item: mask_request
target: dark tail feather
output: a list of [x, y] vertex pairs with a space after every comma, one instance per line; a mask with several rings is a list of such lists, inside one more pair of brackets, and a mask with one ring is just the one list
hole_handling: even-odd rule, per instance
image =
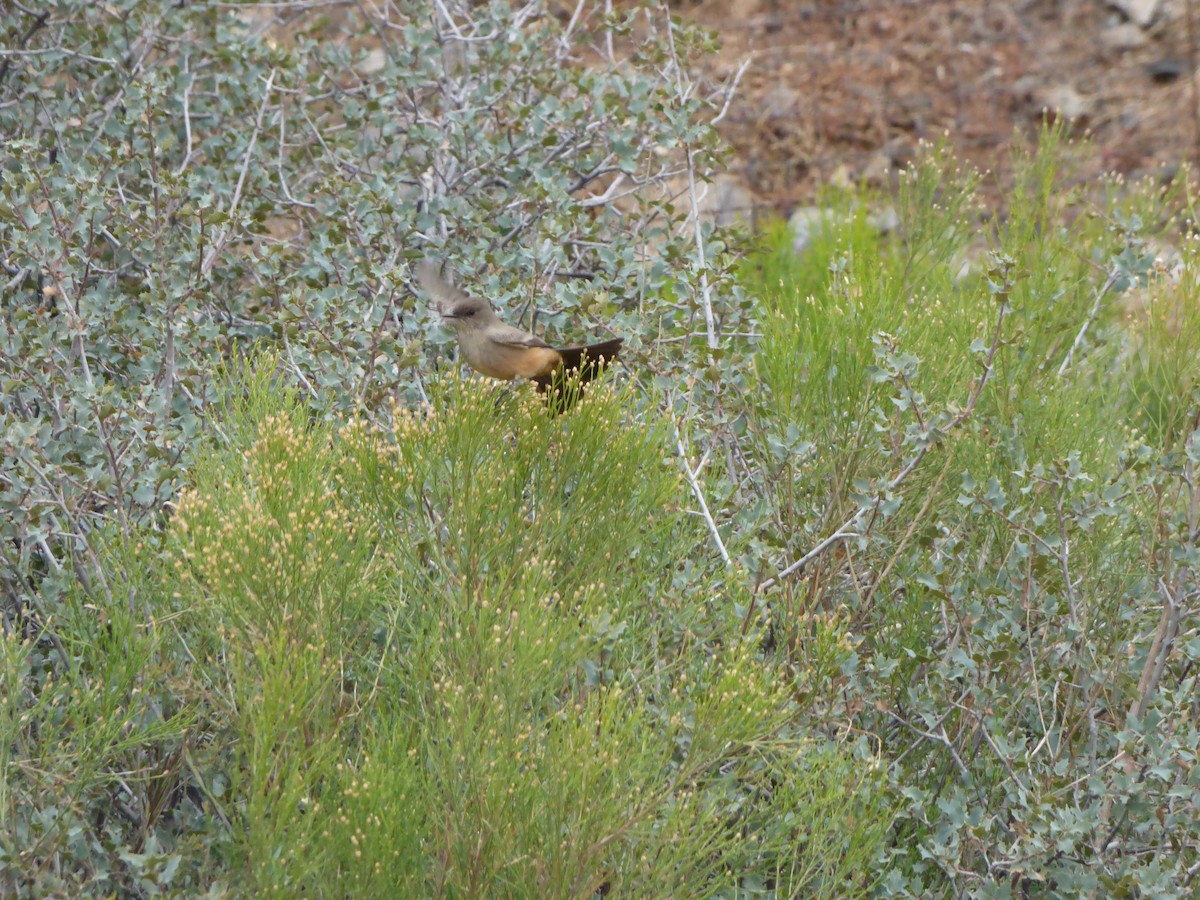
[[[595, 378], [614, 360], [618, 358], [624, 338], [619, 337], [586, 346], [556, 348], [563, 359], [563, 366], [550, 374], [533, 378], [540, 393], [550, 392], [550, 401], [557, 411], [566, 411], [582, 393], [582, 387]], [[577, 381], [570, 384], [564, 383], [564, 379], [573, 377], [574, 372], [578, 372]]]
[[563, 369], [568, 372], [578, 369], [580, 373], [580, 381], [584, 384], [596, 377], [609, 363], [617, 358], [624, 339], [619, 337], [591, 345], [565, 348], [557, 348], [564, 361]]

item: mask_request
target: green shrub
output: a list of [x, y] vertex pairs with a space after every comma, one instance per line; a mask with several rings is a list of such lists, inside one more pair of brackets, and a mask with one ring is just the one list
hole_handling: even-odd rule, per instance
[[[775, 656], [805, 665], [805, 622], [816, 611], [834, 612], [854, 641], [854, 654], [814, 697], [813, 715], [876, 737], [904, 806], [882, 890], [895, 895], [1182, 895], [1191, 891], [1197, 864], [1196, 786], [1190, 763], [1200, 745], [1190, 701], [1196, 643], [1184, 610], [1196, 587], [1194, 449], [1199, 439], [1195, 383], [1194, 254], [1186, 247], [1179, 273], [1151, 277], [1145, 318], [1126, 314], [1154, 271], [1153, 242], [1171, 241], [1175, 195], [1148, 186], [1114, 192], [1097, 214], [1077, 216], [1075, 193], [1063, 188], [1061, 133], [1050, 129], [1032, 155], [1018, 159], [1016, 186], [990, 229], [988, 267], [960, 274], [962, 250], [972, 238], [973, 178], [954, 174], [953, 160], [937, 151], [905, 179], [897, 201], [909, 240], [884, 244], [851, 217], [789, 271], [771, 273], [759, 358], [764, 385], [749, 431], [766, 504], [741, 529], [751, 559], [765, 550], [804, 562], [758, 578], [773, 590], [761, 604], [776, 633]], [[789, 283], [807, 285], [807, 297], [788, 289]]]
[[[195, 890], [223, 884], [253, 893], [382, 896], [434, 894], [587, 895], [603, 890], [647, 896], [766, 890], [819, 897], [865, 893], [890, 815], [873, 758], [852, 756], [805, 727], [785, 671], [761, 664], [759, 636], [695, 591], [678, 592], [673, 575], [703, 536], [679, 511], [683, 490], [660, 431], [627, 423], [628, 390], [600, 387], [567, 416], [548, 416], [536, 394], [450, 379], [429, 382], [430, 408], [397, 412], [393, 432], [354, 418], [338, 426], [313, 423], [295, 395], [279, 394], [268, 363], [261, 374], [248, 373], [220, 424], [223, 437], [199, 452], [168, 531], [164, 564], [145, 567], [146, 551], [108, 558], [109, 575], [135, 585], [158, 628], [153, 653], [135, 661], [144, 672], [183, 655], [191, 661], [149, 691], [183, 704], [169, 731], [137, 733], [140, 744], [184, 743], [196, 773], [208, 773], [203, 831], [220, 853], [202, 866], [180, 858], [196, 837], [159, 822], [143, 852], [171, 846], [170, 872], [115, 867], [105, 883]], [[75, 740], [102, 741], [99, 723], [77, 722]], [[97, 758], [79, 783], [102, 781]], [[174, 789], [183, 793], [193, 778], [176, 769]], [[690, 620], [698, 629], [680, 641], [679, 623]], [[137, 797], [153, 781], [128, 785]]]

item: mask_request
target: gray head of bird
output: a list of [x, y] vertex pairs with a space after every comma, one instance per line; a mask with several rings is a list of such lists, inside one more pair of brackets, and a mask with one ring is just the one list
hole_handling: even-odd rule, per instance
[[479, 328], [484, 328], [497, 321], [497, 316], [486, 301], [468, 297], [453, 302], [447, 303], [439, 301], [437, 308], [443, 322], [450, 327], [457, 331]]
[[469, 296], [446, 281], [439, 273], [436, 266], [426, 261], [415, 267], [415, 273], [425, 290], [435, 302], [437, 310], [444, 324], [458, 331], [469, 329], [483, 328], [497, 321], [497, 317], [488, 302]]

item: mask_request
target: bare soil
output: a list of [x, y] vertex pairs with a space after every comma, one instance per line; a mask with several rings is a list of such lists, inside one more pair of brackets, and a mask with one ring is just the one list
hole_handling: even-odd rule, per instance
[[962, 158], [997, 175], [993, 186], [1003, 189], [1012, 142], [1033, 134], [1047, 109], [1070, 120], [1072, 134], [1091, 137], [1077, 177], [1090, 180], [1103, 172], [1170, 177], [1183, 161], [1200, 159], [1200, 110], [1195, 72], [1196, 44], [1188, 19], [1200, 20], [1198, 0], [1161, 0], [1156, 20], [1141, 29], [1103, 0], [687, 0], [671, 4], [674, 12], [717, 31], [722, 47], [719, 56], [702, 63], [712, 79], [728, 77], [748, 55], [752, 60], [721, 130], [734, 151], [728, 169], [753, 191], [755, 212], [769, 210], [784, 215], [832, 180], [886, 184], [916, 153], [919, 142], [947, 137]]

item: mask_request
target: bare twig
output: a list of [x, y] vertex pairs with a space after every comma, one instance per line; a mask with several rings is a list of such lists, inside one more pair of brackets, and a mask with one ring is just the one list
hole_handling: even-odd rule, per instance
[[731, 566], [732, 560], [709, 508], [704, 496], [703, 490], [699, 482], [699, 475], [707, 461], [709, 454], [708, 450], [694, 469], [690, 466], [682, 435], [677, 423], [673, 423], [675, 431], [676, 447], [688, 481], [700, 507], [700, 512], [707, 524], [711, 535], [725, 564]]
[[291, 369], [293, 373], [314, 399], [320, 398], [318, 392], [306, 376], [294, 356], [291, 343], [285, 334], [283, 339], [285, 351], [291, 365]]
[[[614, 54], [613, 33], [612, 28], [606, 28], [605, 32], [606, 52], [610, 65], [616, 66], [616, 62]], [[606, 19], [611, 19], [613, 13], [612, 0], [605, 0], [605, 13]]]
[[184, 53], [183, 64], [183, 73], [189, 77], [183, 92], [182, 107], [186, 146], [185, 154], [175, 173], [177, 176], [182, 174], [189, 164], [193, 155], [193, 138], [190, 108], [190, 95], [195, 81], [190, 72], [190, 56]]
[[294, 205], [308, 209], [317, 209], [316, 205], [308, 202], [302, 201], [294, 197], [290, 189], [283, 165], [283, 154], [285, 143], [285, 129], [286, 115], [280, 114], [279, 119], [279, 133], [276, 169], [280, 184], [284, 194], [288, 201]]
[[578, 23], [582, 12], [586, 4], [586, 0], [578, 0], [574, 11], [568, 23], [563, 30], [559, 40], [559, 49], [556, 55], [559, 60], [565, 59], [569, 53], [571, 38]]
[[1157, 690], [1174, 642], [1185, 606], [1160, 577], [1158, 587], [1164, 599], [1162, 614], [1148, 653], [1139, 682], [1136, 700], [1130, 713], [1140, 719], [1144, 717], [1150, 703]]
[[[684, 142], [689, 195], [691, 202], [690, 216], [697, 256], [697, 265], [704, 308], [708, 345], [710, 349], [717, 349], [720, 343], [712, 299], [712, 290], [707, 271], [707, 262], [699, 209], [700, 200], [697, 193], [694, 150], [690, 142]], [[669, 8], [663, 0], [662, 5], [666, 21], [666, 31], [676, 83], [678, 98], [681, 105], [685, 104], [689, 92], [684, 88], [682, 68], [677, 55], [674, 39], [674, 28]]]
[[440, 14], [441, 19], [454, 35], [456, 39], [461, 40], [465, 38], [457, 24], [442, 0], [434, 0], [434, 4]]
[[752, 57], [747, 57], [742, 62], [724, 90], [724, 100], [720, 111], [710, 124], [714, 126], [723, 121], [730, 107], [733, 98], [744, 74], [752, 62]]
[[114, 68], [120, 68], [120, 63], [116, 60], [93, 56], [62, 47], [53, 47], [44, 49], [28, 50], [21, 50], [0, 48], [0, 57], [7, 63], [11, 58], [36, 57], [54, 55], [78, 59], [85, 61], [104, 65]]
[[1097, 293], [1088, 315], [1079, 330], [1072, 345], [1057, 372], [1057, 376], [1061, 378], [1069, 366], [1088, 329], [1097, 316], [1103, 299], [1116, 281], [1120, 274], [1117, 266], [1113, 264], [1108, 273], [1105, 281]]
[[928, 513], [936, 499], [941, 486], [949, 470], [949, 466], [953, 459], [953, 448], [951, 453], [917, 514], [913, 519], [887, 563], [868, 589], [863, 599], [863, 607], [868, 608], [879, 586], [885, 582], [906, 547], [919, 527], [925, 520]]
[[[237, 182], [226, 214], [229, 218], [235, 214], [241, 199], [250, 163], [263, 123], [267, 106], [269, 102], [276, 70], [272, 69], [267, 81], [255, 124], [245, 153]], [[233, 229], [231, 225], [225, 227], [214, 242], [201, 267], [201, 276], [207, 276], [232, 233]]]
[[[37, 31], [45, 25], [50, 16], [50, 12], [41, 12], [34, 20], [18, 43], [22, 49]], [[0, 84], [4, 81], [10, 69], [11, 60], [14, 54], [5, 51], [3, 60], [0, 64]]]

